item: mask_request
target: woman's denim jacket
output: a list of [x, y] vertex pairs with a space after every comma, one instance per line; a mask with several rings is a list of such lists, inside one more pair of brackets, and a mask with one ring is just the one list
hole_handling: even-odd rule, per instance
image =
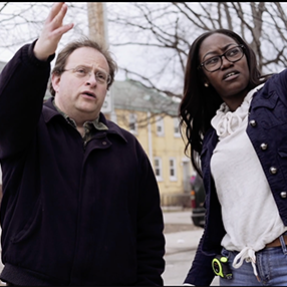
[[[287, 68], [280, 73], [273, 75], [258, 92], [254, 94], [249, 111], [248, 125], [246, 131], [255, 150], [271, 189], [280, 215], [284, 224], [287, 226]], [[218, 138], [214, 129], [210, 128], [204, 138], [201, 156], [201, 160], [205, 190], [206, 190], [205, 209], [206, 207], [205, 229], [197, 250], [196, 255], [191, 268], [184, 282], [196, 285], [208, 285], [213, 281], [214, 274], [211, 268], [211, 261], [215, 254], [220, 253], [221, 249], [220, 243], [225, 233], [222, 221], [221, 211], [210, 169], [210, 162], [213, 151], [218, 141]]]

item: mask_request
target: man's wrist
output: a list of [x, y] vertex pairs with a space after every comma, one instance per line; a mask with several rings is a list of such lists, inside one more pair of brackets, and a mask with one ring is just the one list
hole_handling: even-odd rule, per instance
[[55, 54], [51, 55], [46, 59], [48, 60], [41, 60], [37, 58], [34, 52], [34, 48], [36, 43], [38, 39], [36, 39], [30, 46], [28, 51], [28, 55], [30, 59], [35, 65], [40, 66], [45, 66], [51, 62], [55, 57]]

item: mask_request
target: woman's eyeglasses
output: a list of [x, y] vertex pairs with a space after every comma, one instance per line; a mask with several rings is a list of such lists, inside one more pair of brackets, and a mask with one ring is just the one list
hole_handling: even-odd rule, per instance
[[243, 45], [239, 45], [229, 49], [222, 54], [223, 55], [218, 55], [210, 58], [201, 63], [198, 67], [198, 68], [202, 68], [202, 67], [206, 70], [210, 72], [213, 72], [220, 69], [222, 65], [222, 58], [223, 56], [230, 62], [234, 63], [240, 60], [244, 55], [244, 49], [243, 51], [244, 46]]

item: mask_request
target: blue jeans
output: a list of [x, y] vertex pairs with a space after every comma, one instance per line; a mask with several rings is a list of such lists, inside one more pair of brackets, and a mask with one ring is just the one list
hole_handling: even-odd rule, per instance
[[220, 286], [287, 286], [287, 248], [284, 242], [284, 238], [280, 239], [282, 246], [277, 247], [265, 248], [255, 253], [256, 255], [256, 266], [260, 282], [259, 282], [254, 274], [253, 269], [251, 263], [243, 262], [242, 266], [237, 269], [233, 268], [232, 265], [234, 258], [239, 252], [233, 251], [228, 251], [223, 248], [222, 255], [228, 257], [228, 261], [234, 277], [230, 280], [220, 277]]

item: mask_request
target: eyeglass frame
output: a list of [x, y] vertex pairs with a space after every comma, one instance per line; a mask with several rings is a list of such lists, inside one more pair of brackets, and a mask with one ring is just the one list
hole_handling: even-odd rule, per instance
[[[87, 74], [87, 75], [83, 76], [83, 78], [89, 75], [90, 78], [93, 72], [92, 68], [89, 67], [84, 65], [79, 65], [73, 68], [67, 69], [62, 69], [62, 72], [68, 71], [72, 71], [74, 73], [78, 70], [76, 69], [84, 68], [82, 69], [87, 69], [90, 71]], [[98, 69], [96, 73], [93, 74], [95, 75], [97, 82], [98, 80], [97, 75], [99, 72], [107, 75], [107, 80], [108, 81], [104, 82], [99, 81], [100, 84], [105, 84], [109, 85], [111, 82], [111, 75], [104, 70], [100, 69]]]
[[[223, 54], [212, 57], [211, 58], [204, 61], [200, 64], [199, 63], [198, 69], [202, 68], [203, 66], [205, 70], [209, 72], [214, 72], [220, 69], [222, 65], [223, 62], [222, 57], [224, 56], [229, 62], [234, 63], [242, 59], [245, 54], [244, 49], [245, 49], [244, 45], [241, 44], [234, 46], [231, 48], [225, 51]], [[242, 56], [238, 59], [234, 61], [230, 61], [226, 56], [226, 53], [231, 50], [237, 47], [240, 47], [242, 52]], [[205, 66], [205, 62], [210, 60], [211, 59], [215, 57], [219, 57], [221, 61], [221, 63], [219, 67], [214, 70], [211, 71], [206, 68]]]

